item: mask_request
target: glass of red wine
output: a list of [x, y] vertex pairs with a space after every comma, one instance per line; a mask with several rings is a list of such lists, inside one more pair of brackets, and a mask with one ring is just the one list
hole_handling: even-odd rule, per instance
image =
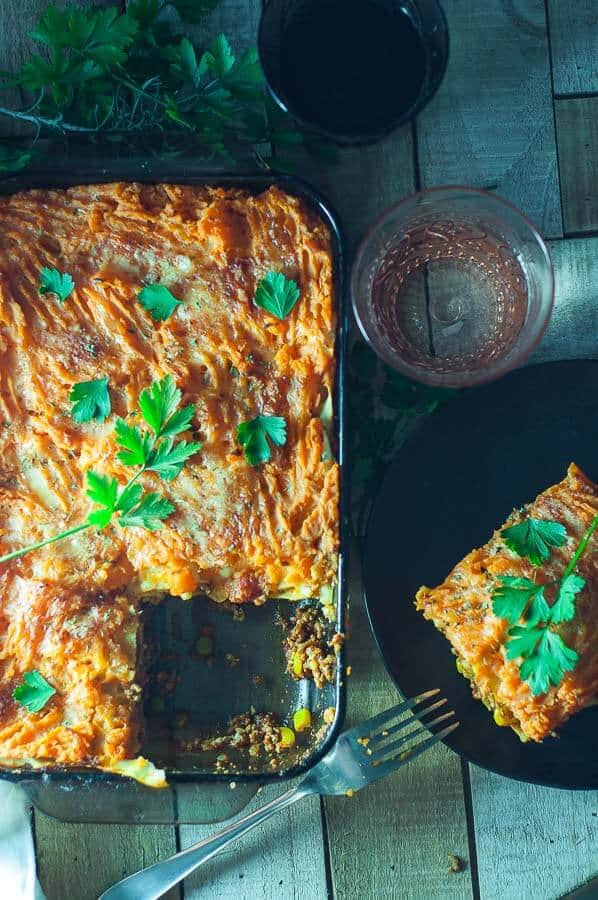
[[365, 144], [375, 142], [415, 116], [429, 101], [441, 83], [448, 60], [448, 31], [445, 17], [438, 0], [266, 0], [260, 24], [258, 43], [260, 59], [270, 91], [277, 103], [301, 125], [340, 144]]

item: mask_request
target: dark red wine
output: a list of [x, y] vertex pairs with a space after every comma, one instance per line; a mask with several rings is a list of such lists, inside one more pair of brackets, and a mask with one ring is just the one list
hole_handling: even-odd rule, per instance
[[283, 31], [280, 58], [280, 74], [286, 100], [298, 117], [334, 134], [350, 136], [376, 135], [388, 129], [413, 108], [422, 90], [426, 74], [426, 52], [420, 36], [409, 15], [395, 0], [304, 0], [290, 16]]

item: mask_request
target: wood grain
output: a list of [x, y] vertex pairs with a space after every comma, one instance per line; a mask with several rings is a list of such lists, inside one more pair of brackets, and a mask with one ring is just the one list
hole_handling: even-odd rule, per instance
[[504, 778], [472, 766], [471, 775], [474, 798], [474, 817], [478, 859], [481, 900], [537, 900], [554, 900], [598, 874], [598, 793], [564, 791], [511, 782], [506, 785]]
[[[353, 897], [416, 900], [427, 898], [461, 899], [472, 897], [471, 870], [468, 861], [468, 845], [460, 759], [442, 745], [427, 753], [395, 774], [360, 792], [351, 798], [326, 798], [325, 805], [333, 883], [336, 897], [346, 900]], [[370, 632], [361, 595], [360, 563], [355, 552], [351, 584], [351, 613], [348, 650], [352, 673], [348, 681], [348, 724], [354, 724], [396, 704], [400, 698], [384, 668]], [[464, 871], [454, 874], [448, 872], [448, 854], [455, 854], [467, 863]]]
[[553, 70], [554, 90], [557, 95], [580, 93], [598, 92], [598, 54], [597, 50], [598, 30], [598, 6], [595, 0], [567, 0], [548, 0], [547, 5]]
[[[38, 871], [38, 877], [48, 900], [96, 900], [100, 893], [124, 877], [176, 852], [175, 832], [172, 826], [131, 826], [74, 824], [62, 823], [37, 812], [35, 818]], [[178, 900], [179, 893], [177, 888], [164, 896], [169, 900]]]
[[[212, 900], [257, 900], [279, 900], [282, 896], [294, 900], [324, 900], [327, 896], [326, 871], [319, 798], [306, 798], [283, 811], [220, 854], [184, 882], [184, 900], [197, 900], [208, 897]], [[183, 848], [213, 833], [218, 826], [180, 826], [180, 840]], [[264, 804], [283, 791], [279, 785], [269, 785], [261, 791], [244, 813]], [[185, 813], [185, 805], [179, 802], [179, 812]]]
[[[555, 100], [555, 109], [564, 228], [567, 234], [591, 231], [598, 231], [598, 96], [590, 98]], [[598, 45], [598, 27], [595, 41]]]
[[414, 190], [413, 149], [411, 128], [407, 126], [374, 146], [339, 149], [337, 162], [323, 163], [309, 156], [294, 154], [298, 175], [306, 179], [327, 198], [339, 216], [350, 248], [354, 248], [365, 231], [384, 210]]
[[516, 204], [549, 236], [561, 236], [562, 231], [546, 25], [543, 0], [487, 0], [483, 3], [465, 3], [460, 0], [449, 0], [442, 4], [447, 14], [451, 39], [451, 53], [447, 73], [437, 95], [418, 119], [418, 147], [423, 183], [427, 186], [438, 184], [465, 184], [480, 187], [494, 185], [499, 193]]
[[598, 357], [598, 344], [596, 338], [598, 331], [598, 238], [582, 238], [549, 242], [549, 249], [555, 269], [555, 302], [552, 316], [545, 334], [530, 363], [563, 359], [594, 358]]

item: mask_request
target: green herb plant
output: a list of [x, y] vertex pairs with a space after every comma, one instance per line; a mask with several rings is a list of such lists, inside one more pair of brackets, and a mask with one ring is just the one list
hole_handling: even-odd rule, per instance
[[147, 471], [155, 472], [164, 480], [172, 480], [180, 473], [186, 461], [201, 449], [200, 443], [174, 439], [189, 428], [194, 414], [194, 407], [190, 405], [180, 408], [181, 393], [171, 376], [167, 376], [140, 393], [139, 409], [148, 429], [143, 430], [117, 418], [115, 425], [116, 444], [121, 448], [116, 456], [125, 466], [135, 468], [136, 472], [123, 487], [116, 478], [90, 471], [86, 473], [87, 495], [98, 507], [90, 512], [84, 522], [58, 534], [0, 557], [0, 564], [64, 539], [92, 527], [101, 530], [114, 521], [121, 527], [141, 527], [151, 531], [161, 529], [164, 520], [175, 511], [175, 507], [158, 493], [145, 491], [138, 480]]
[[94, 420], [102, 422], [111, 414], [111, 402], [108, 387], [108, 377], [75, 384], [68, 397], [73, 404], [71, 412], [72, 417], [77, 423], [82, 424]]
[[265, 93], [263, 75], [255, 49], [249, 48], [237, 57], [224, 33], [204, 47], [184, 35], [176, 23], [198, 23], [219, 4], [217, 0], [132, 0], [124, 14], [115, 7], [86, 6], [83, 10], [68, 4], [63, 10], [50, 3], [30, 35], [41, 48], [15, 72], [0, 72], [0, 90], [17, 88], [28, 97], [20, 108], [0, 104], [0, 116], [31, 126], [31, 137], [24, 146], [0, 145], [0, 171], [13, 172], [25, 167], [36, 153], [37, 138], [61, 139], [65, 136], [109, 143], [112, 149], [157, 154], [187, 152], [209, 158], [248, 155], [265, 165], [263, 146], [304, 144], [314, 150], [320, 143], [301, 135]]
[[[505, 652], [508, 659], [519, 660], [519, 670], [522, 680], [528, 682], [533, 696], [544, 694], [551, 686], [557, 687], [562, 681], [566, 672], [574, 669], [579, 659], [578, 654], [566, 644], [561, 635], [553, 627], [574, 619], [576, 597], [585, 585], [585, 579], [575, 572], [578, 563], [598, 525], [598, 515], [589, 525], [560, 579], [541, 585], [526, 577], [500, 576], [492, 594], [492, 608], [495, 615], [509, 622]], [[560, 523], [528, 517], [516, 525], [504, 529], [501, 533], [506, 545], [519, 556], [528, 558], [533, 565], [538, 567], [548, 560], [552, 549], [564, 546], [568, 536], [565, 527]], [[547, 594], [553, 594], [552, 604]]]

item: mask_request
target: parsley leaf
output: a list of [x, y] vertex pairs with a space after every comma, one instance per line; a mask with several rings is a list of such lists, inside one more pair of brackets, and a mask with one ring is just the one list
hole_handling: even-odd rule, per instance
[[56, 269], [52, 269], [45, 267], [40, 271], [40, 281], [39, 290], [40, 294], [52, 293], [56, 294], [62, 304], [73, 291], [75, 286], [74, 282], [70, 274], [60, 272]]
[[126, 60], [126, 50], [130, 46], [137, 31], [138, 25], [136, 19], [126, 14], [121, 14], [114, 6], [103, 9], [79, 10], [70, 6], [60, 11], [51, 3], [47, 8], [37, 27], [31, 34], [34, 39], [44, 43], [52, 49], [71, 48], [109, 69], [122, 65]]
[[27, 708], [29, 712], [33, 713], [41, 711], [53, 695], [56, 694], [56, 689], [36, 670], [34, 670], [23, 674], [23, 682], [14, 689], [12, 696], [19, 704]]
[[582, 590], [586, 583], [584, 578], [576, 574], [570, 574], [563, 578], [560, 583], [556, 600], [551, 611], [551, 622], [558, 623], [571, 620], [575, 614], [575, 599], [577, 594]]
[[545, 628], [533, 652], [525, 658], [520, 667], [521, 678], [529, 683], [533, 695], [537, 696], [546, 692], [551, 685], [557, 687], [561, 682], [566, 672], [574, 669], [579, 659], [578, 654], [573, 650], [565, 645], [560, 635]]
[[118, 498], [115, 509], [126, 513], [133, 509], [141, 500], [144, 492], [142, 486], [138, 483], [133, 483], [129, 482], [121, 492]]
[[508, 635], [510, 639], [505, 645], [506, 657], [511, 660], [521, 657], [528, 657], [534, 652], [538, 642], [543, 633], [543, 628], [529, 628], [525, 626], [514, 626], [508, 629]]
[[116, 479], [108, 476], [99, 474], [89, 470], [86, 474], [88, 487], [86, 492], [88, 497], [95, 503], [104, 508], [98, 510], [92, 511], [87, 518], [88, 523], [95, 526], [100, 529], [104, 528], [111, 520], [116, 507], [118, 491], [118, 483]]
[[74, 420], [80, 424], [95, 420], [102, 422], [111, 414], [111, 403], [108, 388], [108, 377], [105, 378], [74, 384], [69, 396], [70, 401], [74, 404], [71, 413]]
[[493, 607], [493, 612], [497, 617], [505, 619], [514, 625], [521, 618], [531, 601], [539, 594], [546, 603], [543, 596], [544, 587], [524, 577], [499, 576], [500, 586], [495, 587], [492, 593]]
[[115, 427], [116, 443], [124, 449], [117, 453], [117, 457], [124, 465], [131, 466], [143, 466], [147, 463], [153, 446], [154, 440], [151, 435], [147, 432], [142, 433], [139, 428], [130, 425], [120, 418], [115, 421]]
[[146, 422], [155, 433], [156, 437], [175, 435], [188, 429], [194, 414], [194, 407], [189, 405], [181, 409], [177, 409], [182, 397], [181, 392], [177, 387], [172, 376], [168, 375], [159, 381], [152, 384], [150, 388], [141, 392], [139, 399], [139, 407]]
[[271, 459], [271, 451], [268, 439], [275, 445], [282, 446], [286, 443], [286, 423], [284, 418], [275, 416], [264, 416], [260, 415], [253, 419], [239, 424], [237, 430], [237, 442], [244, 447], [245, 456], [250, 465], [256, 466]]
[[254, 298], [255, 304], [282, 320], [289, 314], [299, 299], [300, 291], [295, 281], [286, 278], [283, 273], [270, 271], [259, 281]]
[[143, 288], [138, 294], [138, 299], [143, 308], [148, 311], [154, 320], [159, 321], [165, 321], [182, 302], [174, 296], [166, 286], [159, 284], [150, 284]]
[[221, 33], [215, 38], [210, 49], [204, 55], [205, 64], [207, 68], [214, 76], [221, 77], [227, 74], [232, 68], [235, 62], [235, 57], [228, 41], [225, 35]]
[[167, 518], [175, 511], [175, 507], [167, 500], [156, 493], [145, 493], [136, 504], [123, 511], [118, 521], [122, 527], [141, 527], [151, 531], [158, 530], [163, 527], [163, 520]]
[[201, 449], [202, 443], [181, 441], [175, 446], [173, 437], [169, 436], [164, 438], [152, 452], [145, 468], [156, 473], [165, 480], [171, 480], [179, 474], [187, 459], [196, 453]]
[[529, 558], [533, 565], [539, 566], [550, 557], [550, 547], [559, 547], [565, 545], [567, 534], [566, 529], [561, 523], [545, 520], [526, 518], [520, 523], [502, 530], [501, 534], [508, 548], [520, 556]]

